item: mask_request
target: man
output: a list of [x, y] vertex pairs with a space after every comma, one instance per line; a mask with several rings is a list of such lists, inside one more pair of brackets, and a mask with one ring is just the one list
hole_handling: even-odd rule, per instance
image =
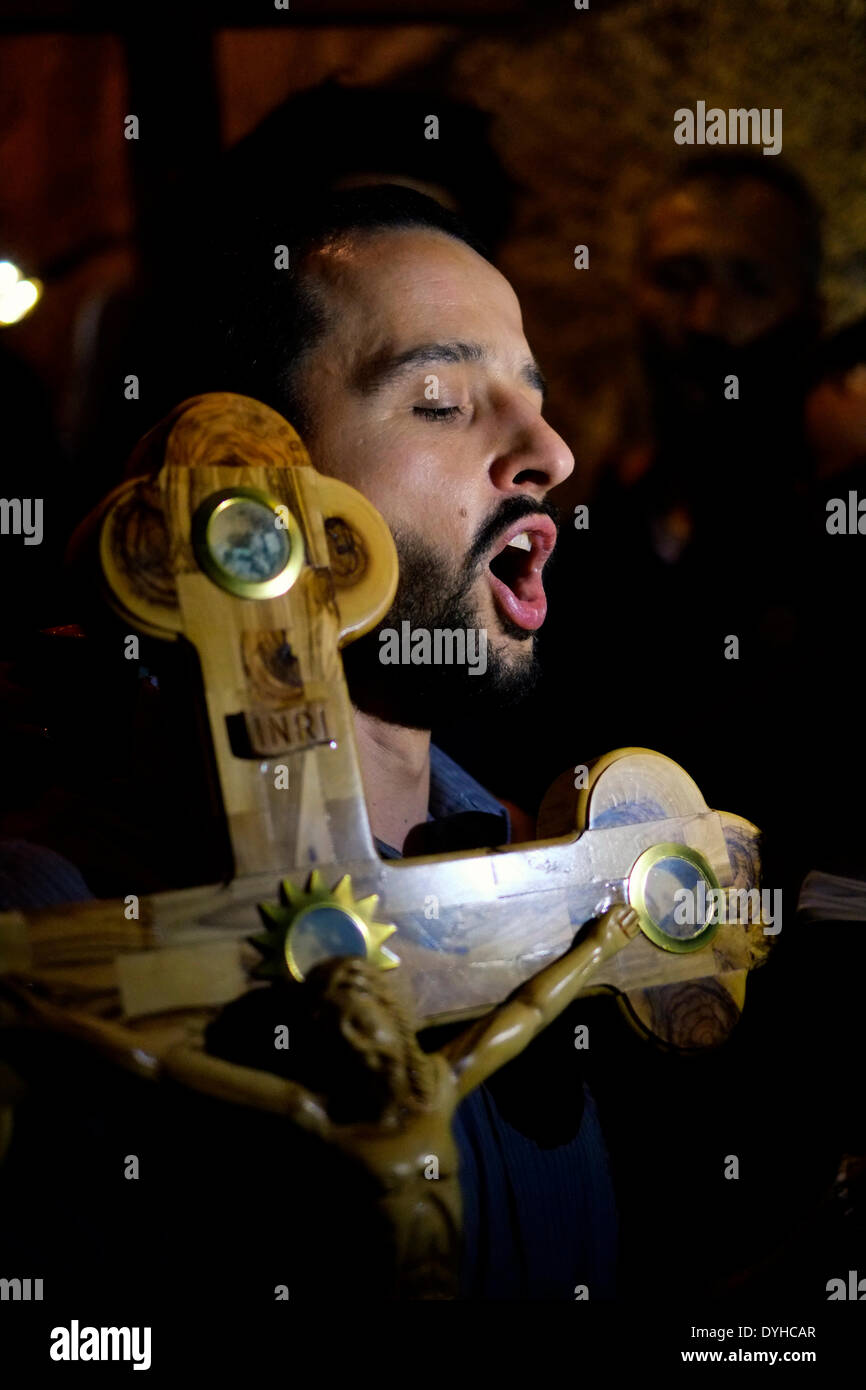
[[[389, 522], [398, 549], [400, 580], [393, 607], [381, 625], [344, 652], [368, 810], [379, 849], [385, 855], [502, 843], [508, 838], [508, 818], [501, 805], [430, 742], [433, 716], [459, 711], [464, 701], [511, 702], [531, 685], [535, 670], [535, 635], [547, 612], [541, 572], [555, 541], [553, 510], [545, 495], [573, 469], [572, 453], [543, 417], [544, 383], [525, 338], [516, 294], [449, 212], [414, 190], [385, 186], [338, 194], [294, 231], [263, 218], [230, 253], [219, 309], [218, 357], [211, 385], [246, 392], [279, 409], [300, 429], [315, 466], [363, 491]], [[498, 1088], [483, 1086], [460, 1107], [456, 1122], [465, 1210], [464, 1297], [571, 1298], [581, 1282], [595, 1299], [612, 1293], [616, 1242], [615, 1211], [604, 1149], [592, 1101], [573, 1074], [573, 1029], [560, 1033], [554, 1068], [540, 1071], [545, 1040], [504, 1071]], [[405, 621], [414, 629], [473, 629], [486, 634], [487, 667], [387, 665], [380, 661], [379, 631]], [[290, 270], [274, 269], [273, 246], [287, 246]], [[546, 1092], [540, 1115], [535, 1112], [539, 1088]]]
[[[543, 660], [549, 656], [551, 692], [561, 683], [557, 662], [577, 573], [606, 573], [581, 632], [588, 660], [609, 641], [609, 632], [629, 630], [630, 656], [636, 668], [654, 672], [637, 710], [614, 692], [587, 714], [602, 747], [622, 737], [666, 751], [688, 768], [711, 800], [735, 779], [756, 784], [756, 799], [744, 809], [760, 824], [774, 824], [780, 807], [773, 794], [779, 768], [769, 761], [771, 746], [734, 679], [748, 661], [753, 687], [777, 682], [800, 664], [807, 591], [802, 556], [809, 525], [807, 494], [809, 455], [802, 417], [821, 319], [821, 244], [819, 208], [794, 170], [750, 152], [708, 152], [681, 166], [645, 211], [632, 280], [632, 303], [645, 394], [641, 429], [618, 443], [570, 569], [560, 568], [557, 612], [541, 643]], [[701, 720], [687, 721], [670, 695], [673, 676], [701, 689]], [[730, 635], [739, 639], [739, 666], [724, 653]], [[781, 739], [776, 739], [780, 760], [787, 756]], [[707, 737], [707, 730], [724, 730], [724, 737]]]
[[[509, 839], [508, 815], [497, 801], [430, 742], [433, 715], [460, 713], [464, 701], [512, 702], [531, 686], [535, 673], [535, 635], [547, 613], [541, 571], [555, 543], [554, 510], [545, 497], [574, 467], [570, 450], [543, 418], [544, 381], [525, 339], [517, 296], [448, 210], [416, 191], [384, 185], [336, 194], [319, 208], [304, 208], [292, 229], [281, 215], [264, 212], [215, 257], [197, 313], [195, 371], [186, 391], [227, 389], [248, 393], [281, 410], [302, 433], [315, 466], [361, 490], [385, 516], [395, 536], [401, 573], [394, 605], [378, 630], [352, 644], [345, 654], [367, 805], [374, 834], [383, 855], [504, 843]], [[594, 1104], [575, 1068], [573, 1028], [566, 1017], [460, 1106], [455, 1121], [465, 1213], [462, 1291], [465, 1297], [571, 1299], [581, 1284], [593, 1300], [612, 1295], [617, 1241], [613, 1189]], [[470, 629], [485, 639], [485, 665], [389, 666], [380, 662], [379, 630], [408, 621], [414, 629]]]
[[[622, 451], [616, 472], [624, 494], [610, 501], [632, 523], [656, 565], [684, 580], [693, 568], [712, 590], [713, 567], [700, 565], [707, 541], [718, 534], [718, 524], [741, 525], [744, 508], [757, 523], [771, 514], [777, 531], [793, 526], [807, 465], [802, 409], [822, 316], [818, 281], [821, 264], [820, 214], [813, 197], [793, 170], [748, 152], [704, 154], [688, 162], [650, 206], [641, 233], [633, 286], [633, 303], [648, 400], [649, 434], [640, 446]], [[753, 607], [757, 554], [752, 560], [748, 599]]]
[[[794, 1139], [790, 1126], [803, 1073], [814, 1061], [799, 1055], [792, 999], [802, 998], [810, 968], [805, 950], [798, 959], [793, 907], [804, 872], [814, 864], [820, 818], [809, 815], [794, 747], [803, 747], [804, 728], [834, 728], [841, 697], [821, 631], [827, 616], [809, 619], [815, 552], [805, 481], [809, 472], [802, 410], [820, 321], [821, 240], [817, 205], [799, 177], [781, 163], [747, 152], [708, 152], [684, 164], [650, 204], [641, 231], [631, 290], [646, 396], [642, 437], [622, 440], [590, 512], [589, 530], [576, 533], [550, 587], [552, 620], [540, 639], [544, 676], [531, 707], [556, 723], [566, 720], [573, 699], [566, 654], [580, 612], [580, 658], [589, 671], [626, 643], [631, 668], [642, 675], [639, 701], [628, 686], [587, 687], [583, 716], [592, 740], [582, 758], [624, 742], [656, 748], [677, 760], [694, 776], [711, 806], [733, 802], [764, 831], [764, 884], [782, 888], [788, 904], [779, 957], [748, 983], [749, 1005], [732, 1041], [711, 1058], [665, 1058], [618, 1039], [595, 1051], [592, 1079], [614, 1154], [629, 1154], [616, 1181], [626, 1250], [621, 1287], [643, 1287], [650, 1249], [654, 1275], [666, 1289], [689, 1294], [748, 1262], [802, 1216], [833, 1162], [826, 1109], [806, 1139]], [[646, 1202], [645, 1171], [681, 1173], [678, 1205], [658, 1210]], [[742, 1082], [755, 1055], [776, 1055], [772, 1097]], [[808, 785], [814, 804], [843, 805], [823, 767]], [[715, 1182], [719, 1154], [739, 1153], [743, 1175], [737, 1183]], [[710, 1224], [720, 1233], [712, 1244], [705, 1239]], [[582, 600], [594, 580], [591, 604]]]
[[802, 353], [814, 345], [822, 316], [818, 280], [821, 263], [820, 215], [816, 203], [801, 179], [792, 169], [748, 152], [699, 155], [681, 167], [648, 209], [641, 232], [632, 296], [640, 332], [643, 364], [649, 380], [656, 412], [677, 409], [694, 417], [722, 411], [719, 374], [739, 373], [742, 399], [749, 403], [750, 388], [780, 388], [793, 367], [799, 384], [807, 378]]
[[[803, 606], [803, 501], [809, 462], [802, 411], [821, 322], [821, 220], [818, 206], [800, 176], [783, 162], [744, 150], [707, 150], [677, 167], [644, 208], [629, 280], [635, 357], [620, 392], [616, 440], [603, 464], [599, 486], [591, 499], [577, 478], [556, 498], [564, 510], [589, 502], [588, 526], [566, 530], [550, 570], [551, 617], [538, 638], [544, 676], [530, 708], [555, 724], [567, 724], [574, 706], [573, 653], [578, 644], [583, 672], [606, 660], [614, 633], [627, 634], [632, 668], [652, 673], [636, 703], [628, 686], [587, 685], [582, 692], [583, 724], [590, 741], [575, 756], [584, 759], [624, 741], [660, 748], [685, 765], [708, 796], [724, 800], [734, 779], [745, 776], [763, 741], [733, 768], [724, 741], [707, 737], [706, 728], [730, 727], [728, 692], [702, 721], [686, 721], [670, 695], [672, 677], [700, 683], [721, 656], [726, 635], [739, 635], [742, 657], [765, 651], [771, 665], [797, 648], [796, 625]], [[511, 795], [531, 809], [561, 769], [555, 750], [520, 758], [511, 774]], [[760, 824], [777, 808], [761, 798], [749, 810]], [[494, 787], [495, 768], [489, 756], [478, 764]], [[459, 734], [447, 746], [458, 754], [464, 743]], [[583, 601], [590, 582], [594, 601]]]

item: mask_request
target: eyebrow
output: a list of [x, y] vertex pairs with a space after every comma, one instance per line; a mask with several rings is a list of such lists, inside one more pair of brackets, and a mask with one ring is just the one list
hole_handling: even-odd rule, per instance
[[[492, 358], [489, 350], [481, 344], [461, 341], [419, 344], [395, 355], [387, 350], [376, 355], [362, 364], [354, 376], [353, 386], [363, 394], [375, 394], [418, 367], [445, 364], [489, 362]], [[546, 397], [547, 392], [546, 380], [535, 358], [531, 357], [522, 364], [519, 374], [526, 383]]]

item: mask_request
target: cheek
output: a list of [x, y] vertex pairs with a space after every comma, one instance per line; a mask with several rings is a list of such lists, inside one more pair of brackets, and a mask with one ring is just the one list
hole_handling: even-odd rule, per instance
[[310, 442], [311, 452], [315, 466], [357, 488], [378, 505], [377, 497], [397, 493], [403, 480], [417, 483], [436, 469], [435, 450], [421, 446], [410, 430], [402, 422], [378, 417], [372, 412], [346, 407], [338, 400], [322, 413], [318, 427]]
[[795, 313], [800, 307], [800, 296], [796, 287], [785, 283], [775, 285], [765, 297], [756, 298], [742, 291], [730, 301], [736, 310], [740, 322], [748, 328], [754, 336], [768, 331]]
[[[446, 440], [447, 426], [429, 425], [422, 431], [415, 422], [407, 425], [391, 422], [379, 427], [369, 422], [335, 441], [326, 469], [362, 492], [393, 526], [403, 526], [419, 533], [430, 528], [440, 542], [447, 539], [451, 550], [455, 541], [467, 548], [472, 536], [473, 509], [479, 506], [469, 496], [474, 471], [461, 466], [463, 452], [457, 439]], [[483, 518], [475, 519], [476, 528]]]
[[645, 322], [662, 331], [673, 329], [683, 319], [684, 305], [679, 296], [667, 292], [656, 286], [648, 284], [642, 287], [637, 294], [635, 300], [638, 316]]
[[729, 301], [729, 310], [731, 330], [742, 345], [768, 331], [787, 315], [787, 305], [785, 299], [772, 297], [757, 301], [746, 295], [742, 295]]
[[408, 413], [381, 415], [337, 394], [322, 411], [307, 442], [314, 467], [356, 488], [375, 506], [393, 530], [402, 530], [429, 540], [443, 557], [456, 564], [462, 563], [481, 524], [488, 518], [491, 504], [485, 493], [484, 445], [461, 429], [419, 420]]

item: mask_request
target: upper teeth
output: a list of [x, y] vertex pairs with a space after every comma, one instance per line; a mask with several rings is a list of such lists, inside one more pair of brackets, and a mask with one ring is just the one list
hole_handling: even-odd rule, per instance
[[527, 532], [523, 532], [511, 538], [507, 543], [508, 546], [512, 546], [527, 551], [532, 550], [532, 544]]

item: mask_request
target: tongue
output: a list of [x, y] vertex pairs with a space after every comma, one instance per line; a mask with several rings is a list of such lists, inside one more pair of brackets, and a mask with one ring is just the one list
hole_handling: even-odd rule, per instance
[[496, 602], [504, 614], [514, 623], [527, 630], [536, 631], [542, 624], [546, 616], [547, 602], [540, 573], [534, 573], [517, 581], [514, 590], [490, 570], [491, 588]]

